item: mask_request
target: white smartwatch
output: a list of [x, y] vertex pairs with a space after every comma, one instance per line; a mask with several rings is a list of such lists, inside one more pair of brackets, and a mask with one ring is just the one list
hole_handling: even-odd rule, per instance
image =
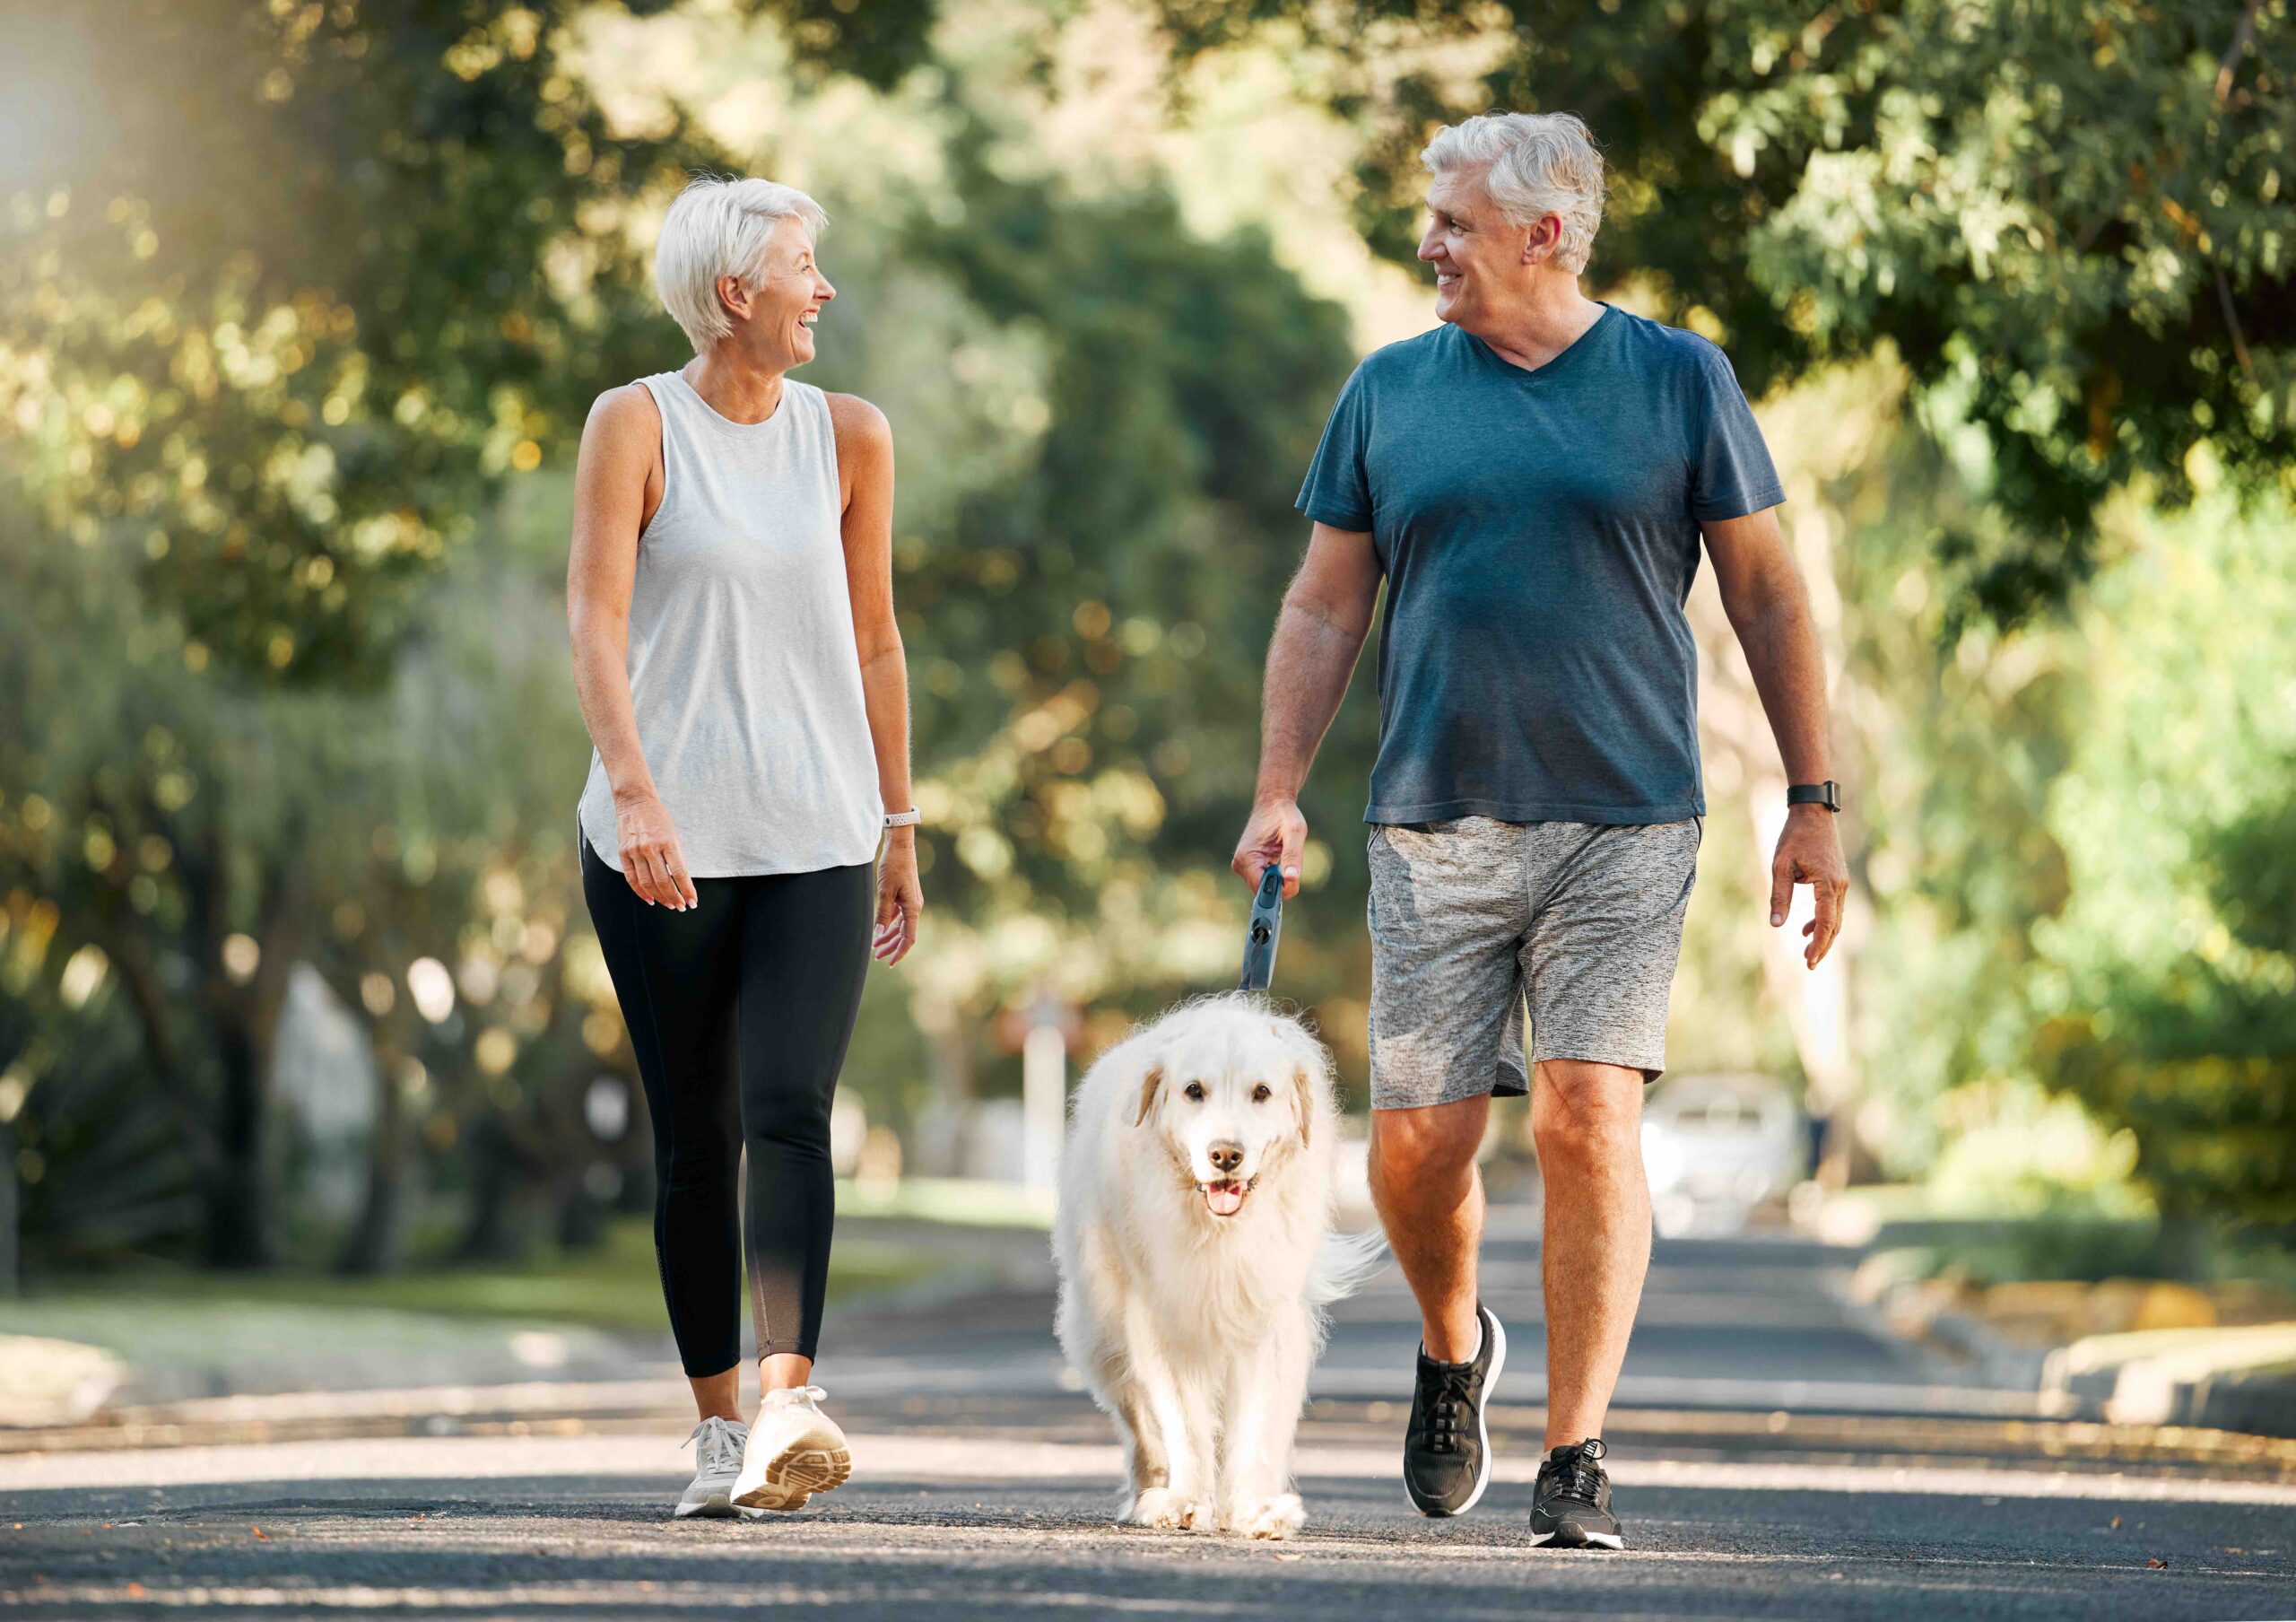
[[922, 822], [921, 811], [912, 808], [902, 812], [886, 814], [883, 818], [883, 827], [890, 828], [917, 825]]

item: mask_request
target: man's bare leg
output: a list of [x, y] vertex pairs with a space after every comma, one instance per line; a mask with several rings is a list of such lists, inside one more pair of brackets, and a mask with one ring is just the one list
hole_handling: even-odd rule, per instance
[[1475, 1159], [1488, 1117], [1488, 1095], [1416, 1109], [1375, 1110], [1370, 1119], [1370, 1186], [1378, 1215], [1422, 1314], [1422, 1340], [1429, 1357], [1451, 1364], [1476, 1357], [1482, 1334], [1477, 1313], [1477, 1262], [1483, 1227], [1483, 1193]]
[[1549, 1060], [1535, 1066], [1531, 1122], [1545, 1188], [1542, 1259], [1549, 1382], [1546, 1444], [1549, 1449], [1600, 1436], [1626, 1351], [1646, 1277], [1651, 1248], [1651, 1207], [1639, 1143], [1644, 1078], [1640, 1069], [1570, 1060]]

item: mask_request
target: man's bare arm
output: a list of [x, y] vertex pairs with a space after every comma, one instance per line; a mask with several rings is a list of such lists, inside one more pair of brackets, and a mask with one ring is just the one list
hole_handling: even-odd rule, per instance
[[[1804, 583], [1778, 523], [1775, 509], [1701, 524], [1724, 604], [1778, 743], [1788, 783], [1819, 782], [1831, 776], [1824, 662]], [[1770, 911], [1772, 927], [1783, 925], [1796, 882], [1813, 885], [1817, 915], [1805, 928], [1805, 963], [1813, 969], [1839, 935], [1848, 875], [1831, 812], [1814, 805], [1791, 807], [1773, 861]]]
[[1370, 535], [1317, 523], [1304, 562], [1287, 591], [1270, 646], [1264, 687], [1262, 754], [1252, 813], [1231, 865], [1255, 887], [1269, 864], [1282, 862], [1286, 896], [1296, 894], [1306, 826], [1296, 802], [1317, 751], [1339, 708], [1370, 628], [1382, 572]]

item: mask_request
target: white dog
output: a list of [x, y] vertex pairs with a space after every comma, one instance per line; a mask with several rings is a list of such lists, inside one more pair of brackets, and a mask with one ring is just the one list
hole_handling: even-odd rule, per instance
[[1328, 1057], [1313, 1035], [1257, 997], [1234, 994], [1185, 1004], [1104, 1053], [1079, 1086], [1061, 1171], [1055, 1244], [1061, 1284], [1056, 1327], [1064, 1350], [1097, 1402], [1114, 1418], [1128, 1455], [1124, 1520], [1152, 1527], [1231, 1530], [1257, 1538], [1288, 1538], [1304, 1524], [1303, 1508], [1290, 1478], [1290, 1457], [1311, 1363], [1323, 1339], [1322, 1304], [1347, 1294], [1379, 1260], [1378, 1240], [1344, 1241], [1330, 1233], [1335, 1121]]

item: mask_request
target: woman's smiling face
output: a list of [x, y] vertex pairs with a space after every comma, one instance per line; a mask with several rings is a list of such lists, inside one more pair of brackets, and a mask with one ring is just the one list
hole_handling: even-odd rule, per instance
[[812, 325], [837, 292], [818, 269], [812, 237], [803, 219], [786, 217], [778, 222], [761, 257], [754, 287], [750, 290], [748, 317], [738, 335], [755, 362], [777, 371], [800, 365], [814, 358], [817, 344]]

